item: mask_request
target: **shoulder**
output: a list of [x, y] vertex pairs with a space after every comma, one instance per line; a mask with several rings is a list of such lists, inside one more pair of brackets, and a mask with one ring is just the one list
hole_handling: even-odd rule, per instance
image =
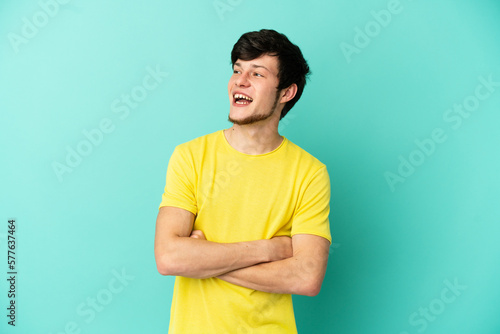
[[326, 169], [326, 165], [318, 159], [308, 152], [296, 144], [287, 139], [288, 140], [287, 147], [287, 155], [289, 155], [291, 159], [296, 159], [302, 165], [316, 172], [321, 169]]
[[176, 151], [187, 152], [194, 152], [205, 149], [211, 146], [217, 145], [217, 143], [220, 138], [222, 129], [215, 132], [198, 137], [191, 140], [187, 142], [180, 144], [175, 147]]
[[196, 162], [203, 158], [206, 154], [212, 150], [217, 148], [220, 143], [218, 143], [219, 139], [221, 130], [216, 132], [201, 136], [180, 144], [175, 147], [170, 157], [170, 161], [176, 162], [184, 165], [185, 166], [187, 165], [192, 167], [196, 165]]

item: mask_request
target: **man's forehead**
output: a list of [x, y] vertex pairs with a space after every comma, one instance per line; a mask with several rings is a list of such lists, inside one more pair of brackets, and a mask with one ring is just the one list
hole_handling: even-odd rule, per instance
[[266, 70], [273, 74], [277, 75], [278, 71], [278, 67], [277, 58], [272, 56], [265, 55], [251, 60], [245, 60], [237, 59], [234, 65], [239, 67], [246, 68], [261, 68]]

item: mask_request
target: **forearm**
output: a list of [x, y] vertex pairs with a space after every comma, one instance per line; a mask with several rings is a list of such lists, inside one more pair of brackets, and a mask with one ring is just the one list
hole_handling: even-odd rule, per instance
[[226, 273], [222, 275], [218, 276], [218, 278], [233, 284], [264, 292], [290, 294], [295, 293], [298, 286], [297, 281], [296, 272], [293, 267], [293, 258], [283, 260], [259, 264]]
[[264, 262], [284, 259], [292, 256], [291, 240], [287, 237], [283, 237], [234, 243], [219, 243], [207, 241], [202, 231], [193, 229], [195, 215], [184, 209], [166, 206], [160, 209], [157, 219], [154, 250], [157, 267], [160, 274], [200, 278], [214, 277], [227, 272]]
[[282, 260], [254, 265], [227, 273], [219, 276], [219, 278], [233, 284], [264, 292], [294, 294], [313, 296], [319, 293], [326, 272], [330, 242], [322, 237], [307, 235], [294, 235], [293, 256]]
[[159, 266], [159, 270], [162, 274], [188, 277], [195, 278], [205, 278], [217, 276], [227, 272], [246, 267], [271, 260], [269, 247], [267, 247], [266, 240], [259, 240], [246, 242], [232, 243], [221, 243], [211, 242], [206, 240], [187, 237], [176, 237], [168, 241], [163, 249], [157, 255]]

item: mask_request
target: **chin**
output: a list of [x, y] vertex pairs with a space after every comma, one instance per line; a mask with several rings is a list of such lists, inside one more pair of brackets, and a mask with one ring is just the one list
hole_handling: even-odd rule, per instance
[[234, 118], [229, 115], [228, 117], [228, 121], [236, 125], [244, 125], [249, 124], [249, 123], [247, 118]]
[[251, 117], [249, 114], [239, 110], [230, 110], [228, 117], [228, 120], [233, 123], [237, 124], [241, 122], [243, 122], [244, 124], [245, 120], [246, 120]]

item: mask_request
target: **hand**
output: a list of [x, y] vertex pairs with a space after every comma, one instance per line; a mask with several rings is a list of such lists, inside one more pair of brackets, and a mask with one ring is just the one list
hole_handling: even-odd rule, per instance
[[291, 237], [285, 236], [277, 236], [279, 237], [274, 237], [269, 240], [271, 242], [270, 257], [270, 261], [277, 261], [292, 257], [293, 255], [292, 241]]
[[193, 230], [191, 233], [190, 238], [198, 239], [207, 240], [204, 234], [201, 230]]

